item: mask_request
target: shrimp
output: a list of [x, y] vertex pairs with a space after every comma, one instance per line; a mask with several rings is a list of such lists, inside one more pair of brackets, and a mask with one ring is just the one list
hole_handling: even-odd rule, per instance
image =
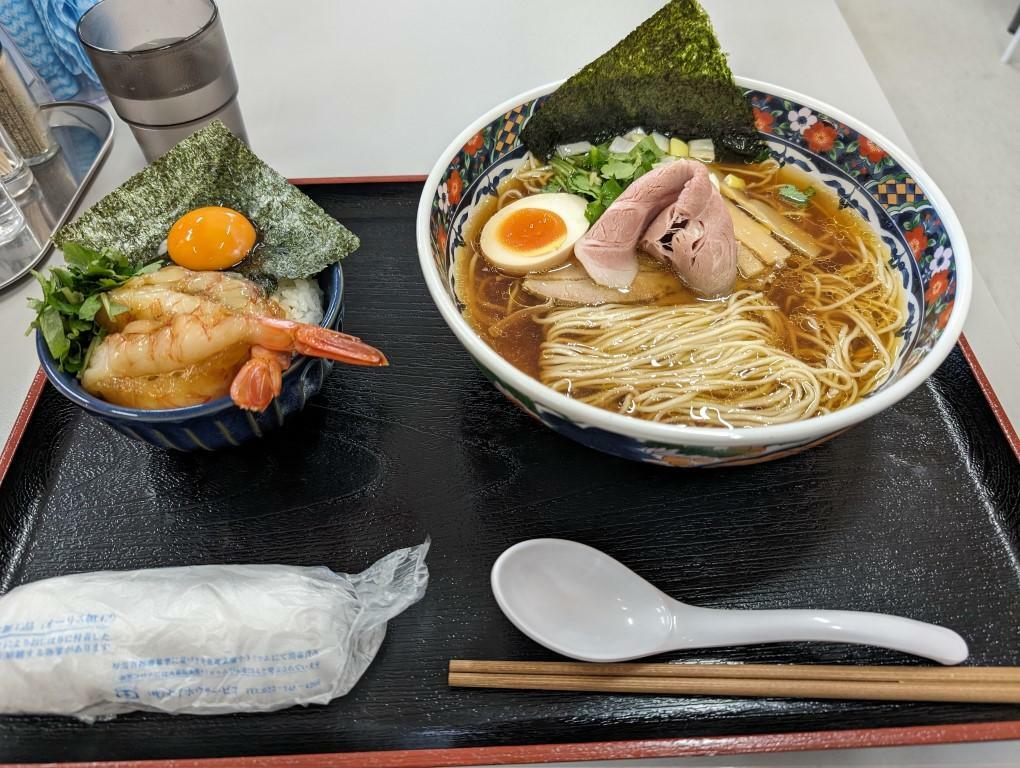
[[[317, 326], [276, 318], [237, 314], [221, 308], [208, 307], [190, 314], [173, 315], [163, 320], [139, 320], [128, 323], [121, 331], [107, 335], [94, 350], [82, 377], [82, 385], [88, 391], [116, 404], [129, 405], [139, 402], [139, 379], [154, 383], [151, 401], [159, 401], [164, 390], [173, 389], [173, 404], [161, 404], [154, 407], [178, 407], [183, 399], [195, 404], [229, 393], [240, 407], [252, 410], [263, 410], [280, 391], [283, 371], [289, 365], [291, 352], [359, 365], [375, 366], [386, 365], [388, 361], [381, 352], [352, 336]], [[205, 386], [213, 370], [221, 373], [221, 387]], [[190, 381], [195, 374], [203, 385], [188, 392]], [[168, 386], [167, 378], [175, 380], [173, 388]]]
[[169, 267], [133, 279], [109, 293], [111, 300], [126, 308], [111, 318], [103, 313], [102, 323], [110, 332], [93, 348], [81, 378], [85, 390], [114, 404], [143, 408], [172, 408], [202, 403], [229, 394], [241, 408], [263, 411], [282, 390], [282, 375], [296, 353], [359, 365], [379, 366], [388, 364], [384, 354], [353, 336], [317, 326], [282, 319], [283, 310], [247, 279], [221, 273], [198, 273], [178, 267]]
[[233, 379], [230, 390], [231, 399], [241, 407], [248, 410], [260, 411], [265, 409], [275, 396], [279, 395], [282, 389], [282, 373], [290, 365], [290, 354], [271, 350], [264, 347], [254, 346], [251, 350], [250, 359], [242, 367]]
[[152, 273], [133, 278], [121, 286], [108, 292], [109, 299], [127, 309], [110, 318], [104, 310], [97, 315], [100, 323], [109, 330], [120, 330], [128, 323], [137, 319], [157, 319], [174, 314], [189, 314], [212, 304], [245, 314], [256, 314], [269, 317], [284, 317], [284, 312], [276, 302], [263, 296], [260, 288], [250, 281], [237, 275], [215, 272], [197, 272], [171, 265]]
[[184, 407], [214, 400], [226, 394], [225, 388], [250, 356], [248, 349], [242, 345], [223, 351], [195, 364], [163, 373], [137, 377], [123, 376], [102, 376], [91, 374], [86, 389], [91, 393], [117, 405], [143, 409], [159, 409]]

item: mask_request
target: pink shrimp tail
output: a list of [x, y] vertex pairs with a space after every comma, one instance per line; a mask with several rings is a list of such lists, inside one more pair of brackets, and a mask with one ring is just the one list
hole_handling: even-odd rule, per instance
[[290, 362], [289, 354], [274, 351], [259, 347], [252, 347], [252, 357], [242, 367], [233, 380], [230, 390], [230, 396], [234, 403], [243, 409], [260, 412], [265, 410], [276, 396], [280, 394], [282, 387], [282, 374]]
[[357, 337], [315, 325], [299, 323], [282, 319], [261, 317], [256, 320], [262, 328], [259, 337], [259, 344], [268, 348], [293, 350], [305, 355], [333, 360], [349, 364], [368, 366], [386, 366], [388, 362], [384, 354], [379, 350], [363, 342]]
[[379, 350], [365, 343], [353, 336], [318, 326], [302, 325], [297, 330], [294, 337], [296, 351], [306, 355], [334, 360], [348, 364], [368, 366], [387, 366], [388, 362], [384, 354]]

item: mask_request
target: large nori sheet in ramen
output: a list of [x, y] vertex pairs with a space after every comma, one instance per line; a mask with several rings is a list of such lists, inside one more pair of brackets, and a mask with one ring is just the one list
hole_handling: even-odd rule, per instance
[[[216, 454], [177, 454], [130, 442], [46, 388], [0, 493], [0, 588], [76, 571], [230, 562], [326, 565], [336, 570], [360, 570], [386, 552], [432, 537], [431, 584], [425, 599], [394, 621], [377, 659], [352, 694], [327, 706], [247, 716], [179, 717], [137, 713], [92, 726], [54, 717], [0, 717], [0, 760], [75, 760], [252, 755], [682, 737], [1019, 719], [1020, 706], [661, 697], [449, 689], [444, 681], [448, 658], [549, 659], [554, 656], [518, 633], [500, 613], [489, 591], [487, 572], [501, 550], [525, 538], [558, 535], [606, 550], [670, 593], [695, 604], [731, 608], [825, 607], [891, 612], [954, 627], [969, 640], [974, 664], [1020, 664], [1020, 468], [961, 354], [956, 350], [928, 383], [901, 403], [828, 444], [778, 462], [742, 468], [694, 471], [652, 467], [607, 457], [565, 440], [532, 421], [491, 387], [450, 333], [429, 299], [417, 263], [413, 228], [419, 185], [313, 187], [312, 196], [362, 237], [363, 247], [347, 262], [347, 328], [384, 348], [394, 365], [385, 371], [336, 367], [322, 392], [290, 427], [257, 444]], [[787, 644], [670, 655], [666, 658], [766, 662], [910, 663], [911, 659], [889, 651], [828, 645]]]

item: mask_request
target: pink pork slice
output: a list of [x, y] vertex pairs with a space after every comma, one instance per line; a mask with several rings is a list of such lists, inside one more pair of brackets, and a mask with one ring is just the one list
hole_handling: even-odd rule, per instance
[[736, 277], [737, 246], [730, 218], [720, 194], [711, 183], [707, 169], [698, 161], [679, 160], [660, 167], [642, 176], [625, 190], [575, 246], [575, 255], [593, 280], [606, 287], [627, 288], [638, 273], [637, 247], [671, 264], [683, 281], [695, 291], [707, 295], [717, 295], [732, 290]]

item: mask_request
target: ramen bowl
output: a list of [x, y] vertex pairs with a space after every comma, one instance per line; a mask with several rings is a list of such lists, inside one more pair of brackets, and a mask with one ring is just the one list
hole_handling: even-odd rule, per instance
[[879, 388], [854, 404], [823, 415], [784, 424], [736, 428], [686, 426], [649, 421], [601, 409], [559, 393], [515, 367], [487, 344], [464, 318], [455, 288], [454, 253], [464, 242], [465, 225], [474, 210], [519, 166], [527, 152], [519, 140], [521, 128], [558, 82], [527, 92], [485, 113], [464, 130], [442, 154], [425, 183], [417, 214], [416, 233], [421, 267], [429, 291], [445, 321], [487, 378], [510, 400], [550, 429], [589, 447], [627, 459], [668, 466], [697, 467], [755, 463], [779, 458], [816, 446], [893, 405], [923, 383], [948, 356], [962, 329], [971, 296], [971, 265], [968, 245], [956, 215], [940, 190], [916, 162], [880, 134], [829, 105], [790, 90], [749, 79], [736, 78], [753, 109], [758, 128], [778, 164], [794, 166], [839, 199], [840, 207], [853, 207], [889, 249], [890, 263], [904, 283], [907, 314], [900, 347], [889, 377]]

